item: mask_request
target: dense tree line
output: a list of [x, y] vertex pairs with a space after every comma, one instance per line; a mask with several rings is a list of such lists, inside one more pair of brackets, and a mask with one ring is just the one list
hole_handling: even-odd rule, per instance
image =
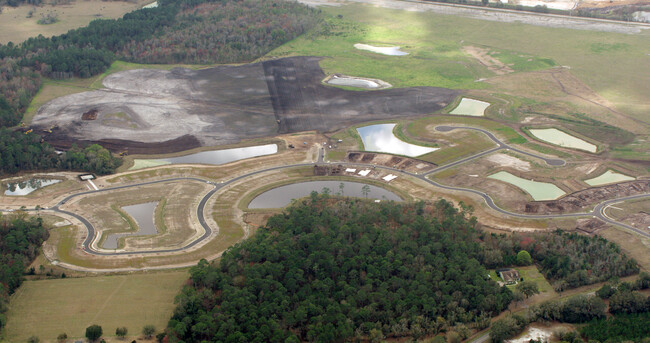
[[21, 284], [24, 278], [24, 273], [26, 268], [35, 258], [42, 243], [47, 239], [49, 234], [43, 226], [42, 218], [27, 218], [23, 215], [17, 215], [9, 217], [3, 217], [0, 213], [0, 329], [4, 327], [6, 321], [5, 314], [9, 297]]
[[595, 341], [602, 342], [609, 342], [613, 343], [631, 341], [639, 343], [643, 342], [647, 342], [650, 335], [650, 312], [633, 314], [622, 314], [606, 319], [595, 320], [580, 328], [580, 332], [583, 337], [589, 340], [589, 342]]
[[608, 280], [614, 277], [621, 277], [635, 274], [639, 272], [638, 264], [621, 252], [620, 247], [598, 236], [589, 236], [557, 230], [553, 233], [525, 234], [520, 233], [507, 236], [491, 235], [485, 239], [488, 246], [484, 254], [484, 260], [487, 265], [492, 267], [517, 264], [517, 255], [522, 249], [529, 252], [534, 262], [546, 278], [550, 280], [557, 291], [562, 291], [566, 289]]
[[40, 75], [31, 68], [19, 66], [15, 59], [10, 57], [0, 59], [0, 127], [10, 126], [14, 126], [18, 124], [22, 118], [22, 114], [26, 109], [34, 96], [40, 87], [41, 83]]
[[378, 204], [355, 200], [336, 200], [313, 193], [310, 198], [287, 209], [283, 214], [274, 216], [251, 238], [230, 248], [217, 263], [211, 265], [204, 260], [191, 270], [191, 283], [177, 297], [177, 307], [168, 327], [170, 342], [197, 342], [201, 341], [252, 342], [342, 341], [350, 338], [421, 336], [434, 333], [457, 323], [473, 326], [504, 310], [511, 300], [511, 292], [488, 278], [486, 269], [479, 262], [482, 245], [474, 222], [443, 199], [433, 205], [384, 203]]
[[163, 33], [144, 40], [131, 40], [119, 54], [126, 60], [144, 63], [194, 63], [198, 64], [223, 63], [249, 61], [262, 56], [273, 49], [305, 32], [315, 25], [317, 20], [313, 9], [294, 2], [266, 0], [238, 0], [200, 3], [199, 1], [186, 2], [176, 17], [175, 24], [164, 28]]
[[122, 160], [114, 156], [107, 150], [96, 144], [81, 149], [75, 146], [65, 153], [57, 154], [49, 144], [40, 142], [40, 137], [32, 133], [26, 134], [0, 127], [0, 175], [15, 173], [19, 171], [57, 169], [85, 171], [103, 175], [112, 173], [121, 165]]

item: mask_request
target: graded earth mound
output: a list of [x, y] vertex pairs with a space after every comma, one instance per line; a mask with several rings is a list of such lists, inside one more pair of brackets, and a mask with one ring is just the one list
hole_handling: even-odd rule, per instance
[[[320, 57], [292, 57], [239, 66], [221, 66], [198, 70], [178, 68], [170, 70], [144, 69], [124, 71], [107, 76], [103, 82], [105, 89], [74, 94], [52, 100], [40, 108], [32, 123], [34, 130], [45, 134], [44, 138], [54, 146], [68, 148], [72, 143], [97, 142], [114, 151], [129, 149], [129, 153], [159, 153], [181, 151], [203, 145], [210, 146], [237, 143], [243, 139], [270, 136], [285, 133], [313, 130], [327, 132], [365, 121], [430, 114], [444, 107], [460, 93], [455, 90], [432, 87], [421, 87], [367, 91], [349, 91], [320, 84], [325, 76], [318, 64]], [[54, 125], [59, 125], [51, 134], [45, 132]]]

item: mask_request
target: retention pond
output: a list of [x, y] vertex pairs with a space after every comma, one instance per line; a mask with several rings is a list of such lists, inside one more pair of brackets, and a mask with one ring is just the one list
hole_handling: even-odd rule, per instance
[[61, 180], [55, 179], [29, 179], [29, 180], [18, 182], [8, 183], [7, 188], [4, 193], [6, 195], [17, 196], [21, 196], [29, 194], [38, 189], [54, 184], [61, 182]]
[[635, 180], [635, 178], [630, 176], [618, 173], [611, 170], [607, 170], [606, 172], [597, 177], [590, 179], [584, 181], [591, 186], [596, 186], [613, 183]]
[[560, 130], [553, 128], [547, 129], [530, 129], [530, 133], [541, 140], [546, 142], [564, 147], [582, 150], [594, 153], [597, 151], [597, 146], [593, 144], [578, 138], [570, 135]]
[[397, 154], [412, 157], [423, 155], [438, 150], [438, 148], [425, 147], [404, 142], [394, 135], [393, 130], [396, 124], [377, 124], [358, 128], [357, 131], [361, 137], [365, 150], [370, 151]]
[[263, 156], [277, 153], [278, 149], [277, 144], [269, 144], [265, 145], [220, 150], [206, 151], [183, 156], [160, 159], [136, 159], [133, 166], [129, 169], [132, 170], [161, 165], [174, 164], [207, 164], [218, 165], [249, 158]]
[[553, 200], [558, 198], [565, 194], [563, 190], [551, 183], [540, 182], [524, 179], [504, 171], [501, 171], [487, 177], [509, 183], [518, 187], [528, 193], [536, 201]]
[[[323, 191], [327, 189], [329, 193], [344, 196], [357, 197], [386, 200], [403, 201], [400, 197], [394, 193], [383, 188], [358, 182], [344, 181], [308, 181], [281, 186], [267, 191], [257, 196], [249, 203], [248, 208], [254, 209], [265, 208], [280, 208], [285, 207], [290, 204], [293, 199], [297, 199], [309, 196], [313, 192], [323, 193]], [[368, 186], [365, 192], [363, 186]]]
[[122, 208], [128, 215], [132, 217], [138, 227], [138, 232], [128, 233], [109, 234], [103, 244], [104, 249], [118, 249], [118, 241], [121, 237], [132, 236], [154, 235], [158, 233], [154, 221], [154, 213], [158, 202], [149, 202], [140, 204], [122, 207]]
[[485, 109], [490, 106], [490, 103], [468, 98], [463, 98], [459, 104], [455, 109], [450, 112], [450, 114], [460, 115], [479, 116], [484, 116]]

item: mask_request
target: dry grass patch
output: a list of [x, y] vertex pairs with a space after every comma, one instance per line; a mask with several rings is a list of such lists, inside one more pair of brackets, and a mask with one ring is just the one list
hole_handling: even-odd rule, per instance
[[[26, 5], [15, 7], [3, 7], [0, 16], [0, 44], [6, 44], [10, 42], [19, 43], [31, 37], [35, 37], [41, 34], [46, 37], [63, 34], [70, 30], [88, 25], [94, 19], [120, 18], [125, 14], [140, 8], [144, 5], [153, 1], [149, 0], [117, 1], [86, 0], [82, 1], [78, 0], [66, 5], [42, 5], [38, 6]], [[58, 21], [48, 25], [41, 25], [36, 22], [48, 13], [58, 17]], [[31, 18], [27, 18], [31, 12]]]
[[139, 333], [144, 325], [152, 324], [159, 329], [165, 328], [175, 306], [173, 300], [184, 282], [189, 276], [185, 269], [165, 272], [92, 277], [26, 281], [11, 298], [7, 315], [8, 321], [4, 332], [7, 342], [24, 342], [32, 335], [38, 336], [43, 341], [54, 342], [58, 334], [65, 332], [71, 338], [80, 338], [84, 336], [86, 327], [95, 323], [102, 326], [106, 336], [114, 336], [115, 328], [123, 326], [127, 327], [130, 333]]

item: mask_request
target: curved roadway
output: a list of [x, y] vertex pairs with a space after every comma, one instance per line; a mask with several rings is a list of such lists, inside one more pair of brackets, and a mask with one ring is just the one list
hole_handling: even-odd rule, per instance
[[[165, 253], [182, 251], [195, 246], [212, 235], [213, 230], [207, 223], [204, 216], [204, 211], [206, 203], [218, 190], [231, 183], [259, 174], [282, 169], [316, 165], [323, 162], [324, 150], [320, 148], [317, 163], [304, 163], [273, 167], [260, 170], [241, 175], [224, 182], [217, 183], [194, 177], [180, 177], [120, 186], [92, 191], [87, 191], [67, 196], [54, 206], [48, 209], [71, 216], [82, 222], [88, 231], [88, 235], [82, 244], [82, 249], [89, 254], [104, 256]], [[96, 193], [143, 186], [154, 184], [184, 180], [204, 182], [214, 185], [213, 189], [208, 192], [201, 200], [197, 208], [197, 218], [205, 231], [203, 235], [181, 248], [138, 251], [113, 252], [96, 250], [91, 246], [97, 233], [92, 224], [85, 218], [75, 213], [60, 209], [60, 207], [75, 197]], [[480, 196], [490, 208], [500, 213], [513, 217], [529, 219], [544, 219], [593, 216], [607, 223], [620, 226], [650, 239], [650, 234], [626, 224], [611, 219], [604, 213], [607, 207], [615, 203], [628, 200], [650, 197], [650, 194], [643, 194], [607, 200], [595, 206], [594, 210], [589, 212], [546, 215], [533, 215], [510, 212], [497, 206], [492, 198], [486, 193], [473, 189], [443, 185], [428, 178], [426, 176], [503, 149], [507, 149], [543, 160], [550, 166], [561, 166], [565, 164], [563, 160], [547, 158], [514, 148], [502, 142], [490, 132], [480, 128], [466, 127], [439, 126], [434, 128], [442, 133], [457, 129], [468, 129], [482, 132], [498, 145], [496, 147], [476, 154], [437, 168], [423, 174], [416, 174], [390, 167], [378, 166], [374, 167], [415, 177], [437, 187], [448, 190], [467, 192]], [[344, 162], [335, 164], [357, 166], [364, 163], [353, 163]]]

